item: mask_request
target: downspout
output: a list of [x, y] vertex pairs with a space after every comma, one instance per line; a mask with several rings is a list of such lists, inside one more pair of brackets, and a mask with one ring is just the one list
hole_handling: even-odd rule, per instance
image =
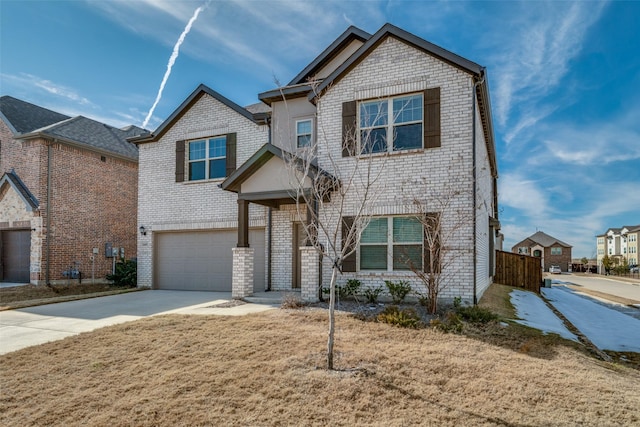
[[481, 80], [477, 81], [474, 81], [472, 95], [472, 176], [473, 186], [472, 195], [473, 199], [472, 203], [473, 209], [473, 304], [477, 305], [478, 301], [477, 300], [477, 215], [476, 211], [477, 207], [477, 173], [476, 166], [477, 162], [476, 143], [476, 99], [477, 87], [484, 82], [484, 69], [483, 67], [480, 74]]
[[[268, 207], [267, 218], [267, 248], [268, 252], [267, 257], [267, 291], [271, 291], [272, 285], [272, 220], [272, 207]], [[267, 116], [268, 134], [268, 142], [270, 145], [272, 141], [271, 134], [271, 121], [269, 116]]]
[[46, 285], [50, 285], [50, 249], [51, 231], [50, 227], [51, 221], [51, 196], [52, 192], [51, 185], [51, 163], [52, 151], [51, 146], [52, 142], [47, 143], [47, 194], [46, 217], [46, 264], [45, 279]]

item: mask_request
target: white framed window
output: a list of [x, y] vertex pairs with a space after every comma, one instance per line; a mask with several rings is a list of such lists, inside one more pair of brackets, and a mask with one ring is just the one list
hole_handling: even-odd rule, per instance
[[604, 255], [604, 249], [598, 249], [597, 253], [600, 255]]
[[372, 219], [362, 233], [359, 250], [360, 270], [403, 271], [414, 269], [422, 269], [423, 249], [424, 240], [423, 225], [417, 217], [378, 217]]
[[202, 140], [190, 141], [188, 147], [188, 181], [222, 178], [226, 176], [226, 136], [220, 136]]
[[302, 148], [311, 146], [313, 141], [313, 123], [311, 119], [306, 119], [302, 120], [296, 120], [296, 140], [297, 148]]
[[560, 247], [552, 247], [551, 250], [551, 255], [562, 255], [562, 248]]
[[529, 248], [527, 247], [518, 247], [518, 254], [529, 254]]
[[632, 234], [630, 235], [629, 236], [629, 242], [634, 242], [638, 239], [637, 238], [636, 234]]
[[629, 246], [629, 253], [636, 253], [637, 248], [635, 246], [631, 246], [630, 248]]
[[360, 102], [358, 111], [359, 135], [360, 152], [363, 154], [380, 153], [422, 148], [424, 135], [423, 128], [423, 94], [411, 94], [384, 99]]
[[600, 237], [597, 240], [597, 244], [602, 245], [600, 244], [604, 244], [604, 238]]

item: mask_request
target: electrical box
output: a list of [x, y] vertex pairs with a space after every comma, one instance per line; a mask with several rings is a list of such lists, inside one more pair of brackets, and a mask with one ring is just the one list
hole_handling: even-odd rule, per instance
[[109, 258], [113, 257], [112, 243], [105, 243], [105, 256], [107, 258]]
[[119, 248], [113, 248], [112, 251], [112, 257], [118, 257], [119, 250], [117, 249]]
[[120, 258], [124, 259], [125, 257], [125, 249], [126, 248], [122, 247], [120, 249]]

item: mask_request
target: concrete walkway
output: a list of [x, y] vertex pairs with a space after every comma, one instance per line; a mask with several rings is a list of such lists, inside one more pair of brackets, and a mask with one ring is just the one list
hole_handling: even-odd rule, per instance
[[258, 304], [231, 301], [231, 293], [215, 292], [173, 291], [149, 290], [115, 295], [0, 312], [0, 354], [6, 353], [104, 327], [150, 316], [173, 313], [182, 314], [221, 315], [243, 315], [272, 309], [279, 306], [279, 300]]

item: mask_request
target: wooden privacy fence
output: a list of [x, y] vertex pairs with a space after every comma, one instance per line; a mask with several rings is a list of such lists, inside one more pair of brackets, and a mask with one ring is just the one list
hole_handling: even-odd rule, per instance
[[522, 288], [539, 293], [542, 282], [542, 277], [541, 258], [501, 251], [496, 251], [496, 273], [494, 282], [510, 286]]

